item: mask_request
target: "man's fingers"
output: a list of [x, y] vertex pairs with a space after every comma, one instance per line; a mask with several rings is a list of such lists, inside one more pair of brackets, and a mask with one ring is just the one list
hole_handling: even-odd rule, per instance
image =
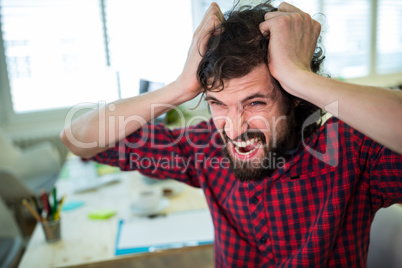
[[279, 18], [288, 16], [291, 14], [284, 12], [279, 11], [275, 11], [273, 12], [269, 12], [264, 15], [264, 19], [265, 19], [259, 26], [261, 32], [264, 36], [268, 36], [271, 30], [271, 27], [273, 23], [273, 21]]
[[278, 11], [270, 12], [266, 13], [264, 17], [265, 20], [271, 19], [282, 15], [286, 15], [292, 13], [297, 13], [301, 15], [307, 14], [298, 8], [286, 2], [282, 2], [278, 7]]
[[267, 20], [265, 21], [261, 23], [260, 22], [259, 28], [262, 34], [266, 37], [268, 37], [270, 35], [272, 24], [272, 20]]
[[214, 14], [218, 20], [214, 20], [214, 30], [213, 34], [217, 34], [221, 33], [220, 25], [225, 21], [225, 18], [219, 6], [219, 5], [216, 4], [217, 9], [215, 13]]
[[219, 5], [214, 2], [213, 2], [206, 13], [205, 17], [205, 21], [203, 21], [201, 29], [201, 32], [207, 34], [205, 35], [214, 34], [220, 34], [221, 32], [220, 26], [222, 22], [226, 21], [225, 20], [224, 16], [219, 6]]
[[219, 21], [223, 22], [225, 19], [221, 10], [219, 6], [219, 5], [214, 2], [210, 5], [210, 6], [205, 14], [205, 15], [202, 22], [206, 23], [205, 22], [208, 18], [208, 16], [212, 14], [212, 15], [216, 15]]
[[267, 20], [272, 19], [276, 17], [282, 16], [287, 14], [288, 13], [277, 11], [273, 12], [268, 12], [264, 15], [264, 19]]
[[[218, 27], [221, 22], [225, 21], [224, 15], [223, 14], [220, 9], [219, 5], [214, 2], [209, 7], [204, 15], [204, 16], [200, 24], [196, 30], [194, 34], [195, 35], [206, 30], [212, 31], [215, 28], [211, 28], [211, 25]], [[219, 24], [216, 24], [218, 20]]]
[[211, 4], [206, 12], [201, 22], [200, 26], [203, 28], [203, 25], [207, 24], [207, 23], [212, 20], [210, 19], [215, 20], [216, 17], [220, 23], [225, 21], [225, 17], [224, 17], [220, 8], [217, 3], [215, 3], [215, 2]]
[[224, 22], [225, 20], [224, 16], [218, 4], [216, 4], [217, 8], [218, 8], [217, 12], [217, 16], [220, 21], [220, 22]]
[[198, 39], [197, 43], [200, 49], [201, 55], [205, 53], [206, 46], [208, 42], [210, 36], [213, 35], [219, 34], [224, 30], [220, 27], [222, 22], [221, 20], [223, 16], [224, 15], [220, 16], [219, 13], [212, 13], [207, 16], [205, 16], [206, 19], [204, 23], [200, 24], [199, 28], [195, 36], [196, 40]]
[[316, 31], [320, 32], [321, 26], [319, 22], [311, 18], [309, 14], [304, 12], [296, 7], [286, 2], [282, 2], [278, 7], [278, 11], [268, 12], [264, 15], [264, 17], [265, 21], [260, 24], [260, 28], [264, 35], [265, 34], [269, 31], [270, 23], [268, 23], [268, 21], [274, 19], [278, 19], [288, 17], [286, 20], [289, 21], [289, 19], [291, 20], [295, 20], [300, 22], [303, 21], [309, 23], [314, 26], [315, 31]]

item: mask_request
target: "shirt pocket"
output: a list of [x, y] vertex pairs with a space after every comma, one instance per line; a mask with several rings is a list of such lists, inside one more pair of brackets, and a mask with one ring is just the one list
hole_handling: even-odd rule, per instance
[[331, 238], [340, 222], [342, 217], [342, 210], [343, 202], [339, 196], [334, 191], [336, 188], [336, 168], [327, 168], [329, 169], [316, 170], [295, 176], [290, 176], [282, 180], [277, 181], [269, 193], [271, 204], [268, 202], [267, 209], [272, 231], [273, 240], [280, 252], [287, 252], [287, 253], [300, 251], [302, 247], [306, 249], [306, 245], [311, 245], [317, 243], [322, 243], [316, 247], [324, 246], [332, 240]]

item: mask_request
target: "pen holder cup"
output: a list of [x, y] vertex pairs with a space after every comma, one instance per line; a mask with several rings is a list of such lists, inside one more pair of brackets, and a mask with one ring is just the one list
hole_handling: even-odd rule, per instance
[[60, 219], [52, 221], [46, 221], [41, 223], [45, 235], [46, 241], [46, 242], [51, 243], [59, 241], [61, 238], [61, 232], [60, 223]]

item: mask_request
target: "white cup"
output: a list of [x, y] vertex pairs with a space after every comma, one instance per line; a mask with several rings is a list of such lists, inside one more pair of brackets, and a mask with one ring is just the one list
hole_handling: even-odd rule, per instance
[[160, 188], [158, 187], [150, 187], [143, 189], [138, 192], [138, 195], [135, 203], [138, 208], [144, 211], [151, 211], [157, 208], [161, 200], [162, 196], [162, 192]]

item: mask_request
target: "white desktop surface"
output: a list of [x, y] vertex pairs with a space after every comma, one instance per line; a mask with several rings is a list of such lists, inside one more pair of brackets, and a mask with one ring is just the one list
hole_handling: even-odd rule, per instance
[[[66, 179], [62, 179], [57, 182], [57, 189], [59, 198], [66, 193], [66, 198], [65, 202], [72, 201], [83, 201], [85, 204], [77, 209], [69, 211], [63, 211], [61, 214], [61, 240], [52, 244], [46, 243], [43, 231], [41, 225], [37, 224], [21, 261], [18, 267], [53, 267], [70, 266], [102, 262], [121, 258], [134, 257], [141, 254], [119, 256], [115, 256], [115, 245], [118, 227], [119, 219], [130, 219], [137, 216], [133, 215], [130, 211], [130, 205], [134, 200], [136, 191], [142, 187], [149, 187], [142, 182], [141, 175], [137, 172], [122, 172], [121, 181], [86, 192], [74, 193], [70, 180]], [[181, 211], [207, 208], [206, 200], [201, 190], [185, 185], [184, 191], [175, 196], [169, 198], [170, 202], [169, 207], [163, 212], [168, 213]], [[105, 220], [92, 220], [88, 218], [89, 212], [103, 208], [115, 210], [117, 215]]]

